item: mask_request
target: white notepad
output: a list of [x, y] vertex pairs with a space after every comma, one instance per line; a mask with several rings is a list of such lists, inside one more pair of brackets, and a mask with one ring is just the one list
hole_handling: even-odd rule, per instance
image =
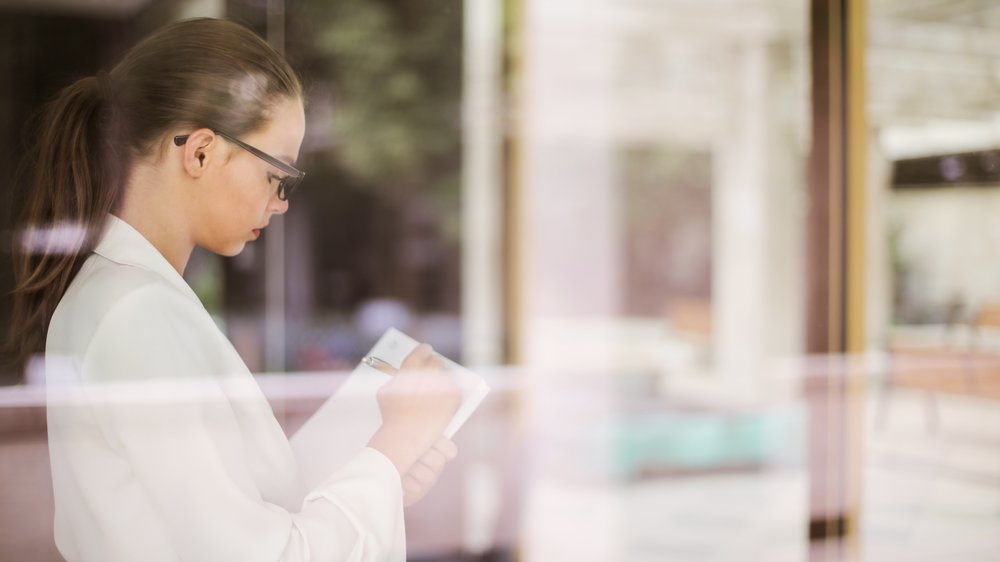
[[[390, 376], [362, 362], [358, 364], [342, 385], [289, 440], [299, 465], [300, 475], [307, 490], [314, 488], [363, 449], [382, 423], [376, 396], [377, 389], [389, 380]], [[489, 388], [483, 378], [444, 357], [445, 368], [455, 377], [462, 394], [461, 404], [443, 434], [450, 439], [472, 414], [489, 392]], [[419, 345], [418, 341], [391, 327], [376, 343], [368, 354], [384, 360], [398, 368], [406, 356]]]

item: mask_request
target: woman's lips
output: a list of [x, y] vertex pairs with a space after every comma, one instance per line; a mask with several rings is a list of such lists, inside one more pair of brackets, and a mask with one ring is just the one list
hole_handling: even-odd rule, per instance
[[255, 237], [255, 239], [259, 237], [261, 233], [261, 229], [253, 229], [254, 239]]

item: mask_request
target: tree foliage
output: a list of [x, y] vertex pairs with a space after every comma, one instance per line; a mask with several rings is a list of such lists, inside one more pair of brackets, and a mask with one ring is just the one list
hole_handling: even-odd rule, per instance
[[306, 59], [312, 80], [322, 80], [333, 96], [310, 103], [332, 103], [330, 147], [343, 167], [362, 182], [388, 186], [432, 184], [442, 190], [454, 185], [459, 163], [461, 142], [462, 22], [461, 3], [452, 0], [312, 0], [292, 5], [299, 12], [290, 21], [299, 22], [288, 41], [299, 57]]

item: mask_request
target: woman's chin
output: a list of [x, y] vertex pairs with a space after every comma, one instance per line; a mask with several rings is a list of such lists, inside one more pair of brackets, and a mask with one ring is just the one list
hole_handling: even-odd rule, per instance
[[215, 248], [209, 248], [212, 252], [225, 257], [233, 257], [242, 253], [246, 246], [247, 241], [241, 241], [233, 243], [227, 245]]

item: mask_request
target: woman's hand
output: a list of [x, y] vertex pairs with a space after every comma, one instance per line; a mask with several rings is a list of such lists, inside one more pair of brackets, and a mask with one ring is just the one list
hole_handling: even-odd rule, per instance
[[404, 360], [400, 370], [378, 390], [377, 396], [383, 424], [369, 442], [369, 446], [381, 451], [396, 467], [401, 477], [407, 475], [412, 467], [441, 437], [444, 429], [459, 406], [461, 397], [460, 390], [451, 375], [444, 369], [440, 359], [428, 344], [421, 344]]
[[404, 506], [408, 507], [423, 498], [436, 482], [446, 464], [458, 454], [457, 446], [450, 440], [442, 437], [421, 457], [412, 465], [409, 471], [404, 475], [402, 480], [404, 495]]

